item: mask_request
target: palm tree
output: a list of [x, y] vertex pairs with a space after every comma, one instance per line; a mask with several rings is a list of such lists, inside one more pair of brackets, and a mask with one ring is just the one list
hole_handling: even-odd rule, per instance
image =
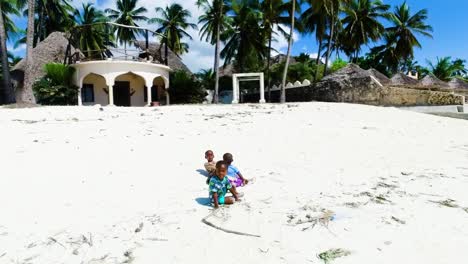
[[263, 14], [262, 19], [263, 17], [263, 29], [267, 36], [268, 42], [267, 69], [267, 85], [268, 101], [271, 97], [271, 80], [270, 71], [272, 44], [273, 37], [275, 26], [282, 35], [287, 36], [286, 31], [279, 25], [289, 24], [290, 19], [283, 14], [288, 12], [288, 6], [281, 0], [266, 0], [261, 3], [261, 10]]
[[[116, 5], [117, 9], [113, 9], [109, 8], [104, 11], [109, 14], [108, 18], [112, 20], [118, 24], [136, 27], [140, 27], [137, 22], [147, 21], [149, 19], [142, 14], [147, 13], [147, 9], [143, 7], [138, 7], [138, 0], [117, 0]], [[117, 27], [116, 30], [116, 35], [119, 43], [124, 45], [124, 49], [125, 59], [127, 55], [127, 44], [132, 41], [136, 39], [136, 35], [142, 33], [142, 30], [133, 28]]]
[[212, 90], [214, 88], [215, 80], [215, 72], [212, 70], [214, 69], [204, 69], [194, 75], [199, 79], [202, 86], [204, 88], [208, 90]]
[[103, 58], [106, 54], [108, 45], [113, 46], [111, 42], [111, 38], [106, 30], [107, 25], [102, 23], [109, 21], [103, 12], [95, 8], [92, 3], [82, 4], [82, 13], [77, 9], [75, 12], [75, 20], [77, 24], [75, 39], [76, 39], [75, 44], [88, 58], [94, 58], [99, 57]]
[[191, 17], [191, 13], [178, 4], [172, 4], [164, 9], [159, 7], [155, 9], [156, 13], [161, 15], [161, 17], [156, 17], [149, 20], [148, 22], [152, 24], [158, 24], [160, 27], [155, 31], [165, 36], [161, 40], [165, 47], [165, 63], [168, 64], [168, 47], [177, 55], [181, 55], [188, 52], [189, 46], [187, 43], [182, 42], [182, 38], [185, 37], [189, 38], [191, 41], [192, 37], [185, 31], [190, 28], [197, 29], [196, 25], [187, 21]]
[[390, 17], [390, 21], [393, 25], [386, 30], [394, 36], [394, 45], [395, 51], [398, 57], [405, 60], [414, 56], [414, 47], [421, 48], [421, 45], [416, 36], [417, 34], [432, 38], [431, 32], [433, 31], [432, 26], [425, 24], [428, 17], [428, 13], [427, 9], [423, 9], [412, 15], [409, 7], [405, 1], [404, 3], [399, 6], [395, 7], [394, 13]]
[[[35, 20], [33, 24], [35, 28], [34, 43], [34, 47], [39, 42], [43, 40], [51, 33], [57, 31], [64, 32], [74, 26], [73, 14], [75, 10], [68, 0], [35, 0]], [[16, 46], [27, 43], [26, 37], [23, 37], [16, 42]], [[26, 6], [26, 0], [16, 0], [20, 6]], [[23, 13], [24, 16], [28, 16], [29, 9], [25, 9]]]
[[219, 100], [219, 64], [220, 56], [221, 36], [221, 32], [222, 32], [228, 29], [230, 25], [230, 21], [226, 14], [228, 10], [223, 0], [213, 0], [210, 4], [209, 0], [198, 0], [196, 5], [204, 10], [205, 14], [201, 15], [198, 20], [198, 24], [203, 24], [200, 30], [200, 37], [201, 39], [205, 38], [206, 41], [211, 43], [215, 45], [215, 59], [214, 63], [215, 77], [215, 82], [213, 102], [218, 104]]
[[324, 75], [328, 74], [327, 73], [328, 67], [328, 63], [330, 58], [332, 47], [333, 40], [335, 39], [337, 21], [339, 20], [339, 16], [342, 5], [347, 3], [351, 0], [310, 0], [312, 5], [315, 6], [316, 10], [324, 10], [327, 17], [328, 27], [329, 33], [328, 33], [330, 41], [328, 41], [328, 45], [326, 53]]
[[232, 0], [230, 8], [230, 16], [232, 19], [232, 28], [223, 34], [227, 40], [225, 46], [221, 52], [221, 57], [225, 59], [225, 65], [234, 61], [238, 71], [243, 72], [246, 70], [257, 70], [259, 65], [266, 56], [268, 52], [264, 35], [260, 24], [261, 20], [260, 4], [258, 0]]
[[23, 88], [18, 91], [17, 98], [17, 102], [23, 102], [36, 103], [32, 88], [34, 82], [33, 71], [33, 66], [34, 60], [33, 55], [34, 33], [35, 29], [34, 24], [34, 17], [35, 13], [34, 12], [35, 0], [28, 0], [28, 20], [26, 46], [26, 67]]
[[16, 27], [10, 18], [10, 14], [19, 15], [19, 13], [15, 5], [16, 5], [15, 1], [11, 0], [0, 0], [0, 47], [2, 72], [3, 88], [0, 98], [3, 97], [3, 102], [0, 100], [0, 104], [4, 102], [8, 104], [14, 102], [14, 98], [13, 89], [11, 85], [10, 78], [8, 57], [7, 44], [8, 35], [7, 34], [8, 31], [12, 32], [17, 31]]
[[346, 41], [345, 43], [349, 48], [349, 49], [354, 51], [354, 61], [357, 61], [362, 45], [368, 44], [371, 41], [378, 41], [386, 29], [384, 27], [379, 20], [381, 18], [389, 18], [389, 14], [387, 12], [391, 6], [385, 4], [380, 0], [353, 0], [348, 4], [344, 5], [344, 14], [345, 16], [342, 21], [344, 25], [344, 32]]
[[435, 64], [431, 63], [433, 62], [428, 61], [429, 69], [430, 73], [437, 77], [438, 78], [444, 81], [448, 81], [452, 78], [458, 75], [462, 75], [460, 73], [466, 72], [467, 71], [464, 65], [464, 61], [459, 59], [454, 61], [451, 61], [451, 57], [444, 57], [442, 58], [437, 58], [437, 63]]
[[290, 31], [288, 44], [288, 48], [286, 58], [286, 62], [285, 67], [283, 72], [283, 76], [281, 89], [280, 100], [281, 104], [286, 102], [286, 97], [285, 90], [287, 74], [288, 70], [291, 51], [291, 50], [293, 43], [293, 38], [294, 28], [296, 9], [296, 2], [295, 0], [291, 0], [291, 10], [290, 14], [291, 20]]
[[315, 38], [319, 45], [316, 60], [316, 66], [314, 81], [318, 81], [319, 70], [319, 66], [321, 62], [321, 52], [323, 48], [323, 42], [326, 36], [326, 32], [328, 25], [328, 17], [325, 9], [323, 5], [315, 5], [314, 2], [316, 0], [306, 0], [309, 4], [309, 8], [307, 9], [301, 14], [300, 19], [302, 25], [305, 33], [309, 33], [311, 34], [315, 32]]

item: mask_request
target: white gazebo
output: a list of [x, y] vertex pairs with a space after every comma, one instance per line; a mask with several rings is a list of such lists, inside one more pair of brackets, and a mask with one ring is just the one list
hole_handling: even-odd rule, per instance
[[169, 86], [169, 76], [170, 68], [164, 65], [154, 63], [147, 61], [128, 61], [107, 59], [109, 60], [101, 60], [82, 62], [77, 62], [71, 66], [76, 68], [74, 82], [80, 89], [78, 96], [78, 105], [92, 105], [97, 104], [115, 106], [141, 106], [150, 105], [154, 102], [158, 102], [164, 99], [168, 103], [169, 99], [167, 90]]
[[232, 75], [233, 87], [233, 97], [232, 104], [238, 104], [240, 100], [239, 82], [243, 81], [259, 81], [260, 87], [260, 98], [259, 103], [265, 103], [264, 86], [264, 74], [262, 73], [240, 73], [238, 74], [234, 74]]

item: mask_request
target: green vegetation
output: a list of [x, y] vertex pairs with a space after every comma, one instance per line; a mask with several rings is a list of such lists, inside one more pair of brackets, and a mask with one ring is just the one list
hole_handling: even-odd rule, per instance
[[351, 252], [347, 250], [339, 248], [337, 249], [331, 249], [321, 253], [318, 256], [318, 258], [322, 260], [325, 264], [329, 264], [330, 263], [334, 260], [338, 258], [347, 256], [351, 254]]
[[46, 75], [34, 84], [33, 89], [38, 103], [45, 105], [76, 105], [79, 88], [75, 86], [71, 82], [74, 71], [72, 67], [66, 65], [55, 63], [50, 63], [45, 66]]
[[189, 104], [202, 103], [206, 95], [205, 89], [202, 88], [200, 81], [199, 81], [185, 71], [179, 70], [180, 71], [171, 72], [170, 77], [171, 81], [171, 85], [169, 91], [171, 103], [180, 104]]

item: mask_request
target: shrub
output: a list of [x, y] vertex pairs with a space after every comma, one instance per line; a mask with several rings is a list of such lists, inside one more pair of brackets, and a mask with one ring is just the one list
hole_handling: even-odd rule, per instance
[[348, 62], [345, 61], [339, 58], [335, 60], [332, 64], [330, 68], [331, 72], [335, 72], [347, 66]]
[[192, 76], [185, 71], [179, 70], [180, 71], [170, 72], [170, 85], [169, 92], [171, 100], [171, 103], [178, 104], [189, 104], [202, 103], [207, 95], [206, 91], [202, 88], [201, 83]]
[[57, 63], [50, 63], [45, 65], [45, 69], [46, 75], [34, 84], [33, 90], [38, 101], [38, 103], [45, 105], [74, 105], [77, 103], [78, 87], [72, 84], [72, 80], [74, 69], [70, 66]]

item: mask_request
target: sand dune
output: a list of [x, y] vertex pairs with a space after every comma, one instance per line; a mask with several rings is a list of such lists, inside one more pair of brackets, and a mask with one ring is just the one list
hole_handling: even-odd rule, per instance
[[[2, 166], [0, 177], [0, 263], [308, 263], [324, 263], [323, 257], [334, 263], [460, 263], [468, 258], [468, 126], [466, 121], [402, 111], [396, 109], [344, 104], [309, 103], [305, 104], [214, 106], [179, 106], [148, 108], [50, 107], [25, 109], [0, 109], [0, 158]], [[242, 202], [216, 212], [211, 221], [228, 229], [259, 235], [259, 238], [225, 233], [201, 222], [212, 210], [207, 204], [207, 188], [203, 172], [203, 154], [206, 149], [213, 149], [218, 159], [227, 151], [234, 153], [235, 163], [247, 177], [256, 177], [255, 183], [241, 189], [246, 194]], [[332, 249], [342, 249], [334, 255], [343, 257], [333, 259]]]

